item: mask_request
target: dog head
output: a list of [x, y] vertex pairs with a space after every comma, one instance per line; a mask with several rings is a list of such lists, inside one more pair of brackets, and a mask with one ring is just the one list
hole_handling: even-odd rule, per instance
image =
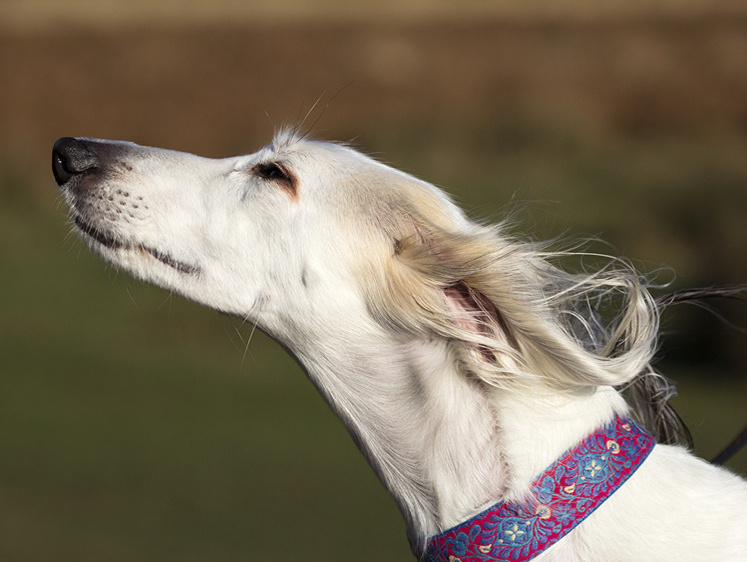
[[[123, 142], [65, 138], [58, 140], [53, 151], [53, 172], [71, 212], [76, 231], [105, 259], [138, 277], [219, 310], [248, 319], [292, 349], [311, 338], [341, 346], [341, 333], [361, 341], [378, 337], [437, 339], [452, 347], [469, 373], [479, 373], [491, 386], [532, 376], [557, 389], [625, 383], [646, 367], [655, 346], [656, 312], [634, 273], [609, 269], [598, 275], [569, 275], [549, 264], [543, 247], [507, 240], [500, 227], [487, 227], [468, 220], [441, 190], [376, 161], [344, 145], [309, 140], [286, 131], [265, 148], [247, 156], [213, 159]], [[619, 291], [629, 300], [610, 341], [589, 306], [595, 295]]]
[[53, 148], [53, 174], [71, 213], [74, 228], [97, 253], [116, 266], [142, 279], [214, 308], [253, 320], [260, 318], [260, 326], [283, 341], [293, 336], [282, 331], [311, 331], [304, 321], [342, 322], [367, 306], [356, 286], [367, 263], [377, 265], [395, 255], [398, 244], [415, 234], [413, 222], [405, 220], [405, 210], [415, 205], [429, 209], [438, 222], [468, 224], [458, 209], [436, 188], [375, 161], [343, 145], [312, 141], [288, 132], [277, 135], [272, 144], [250, 155], [221, 159], [212, 159], [125, 142], [79, 138], [60, 138]]

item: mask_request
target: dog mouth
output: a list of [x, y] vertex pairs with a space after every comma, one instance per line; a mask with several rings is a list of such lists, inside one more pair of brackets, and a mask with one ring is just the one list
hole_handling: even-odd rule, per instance
[[75, 225], [79, 230], [98, 243], [113, 250], [139, 250], [148, 254], [162, 263], [183, 274], [195, 275], [200, 273], [200, 267], [177, 259], [166, 252], [161, 251], [142, 244], [128, 244], [123, 242], [112, 235], [84, 221], [80, 216], [76, 216], [74, 220]]

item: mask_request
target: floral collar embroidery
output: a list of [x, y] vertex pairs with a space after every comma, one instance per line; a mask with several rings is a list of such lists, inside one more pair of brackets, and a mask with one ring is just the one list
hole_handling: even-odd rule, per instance
[[616, 417], [610, 424], [593, 433], [562, 456], [533, 482], [529, 499], [522, 502], [501, 502], [465, 522], [430, 539], [422, 562], [484, 562], [506, 560], [518, 562], [532, 559], [557, 542], [579, 524], [608, 498], [632, 475], [648, 456], [655, 444], [654, 438], [629, 418]]

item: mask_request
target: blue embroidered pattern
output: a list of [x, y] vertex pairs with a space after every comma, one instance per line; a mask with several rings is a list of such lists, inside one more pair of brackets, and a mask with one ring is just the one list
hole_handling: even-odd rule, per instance
[[533, 482], [529, 501], [523, 502], [501, 502], [469, 520], [430, 539], [423, 562], [479, 562], [505, 560], [518, 561], [530, 560], [554, 544], [580, 523], [619, 488], [641, 465], [655, 445], [654, 438], [629, 418], [616, 417], [610, 424], [592, 434], [562, 456]]

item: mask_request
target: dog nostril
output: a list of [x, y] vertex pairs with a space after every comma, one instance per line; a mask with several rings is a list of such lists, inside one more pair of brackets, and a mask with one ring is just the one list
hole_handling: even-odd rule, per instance
[[56, 183], [61, 186], [69, 180], [73, 175], [73, 174], [66, 169], [63, 159], [62, 155], [56, 151], [53, 151], [53, 160], [52, 165], [53, 173]]
[[74, 176], [98, 166], [98, 160], [91, 146], [85, 141], [68, 137], [64, 137], [56, 141], [53, 148], [52, 163], [52, 170], [57, 184], [61, 186], [66, 183]]

